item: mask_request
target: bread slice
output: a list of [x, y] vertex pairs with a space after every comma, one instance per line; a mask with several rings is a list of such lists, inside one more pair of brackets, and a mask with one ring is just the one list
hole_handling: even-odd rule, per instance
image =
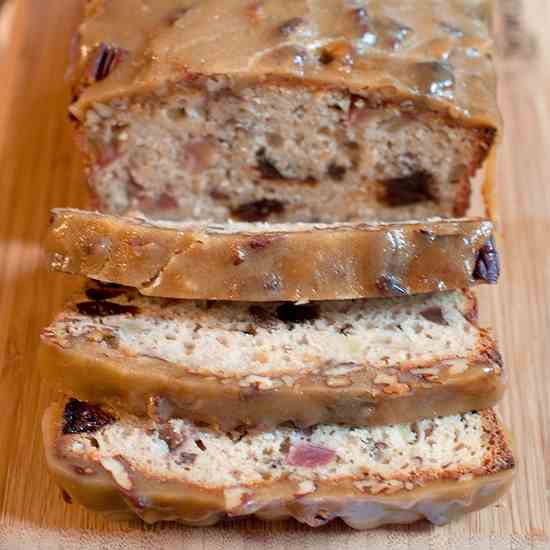
[[503, 429], [492, 410], [376, 428], [364, 428], [321, 425], [307, 431], [285, 428], [259, 434], [243, 432], [219, 433], [180, 419], [159, 423], [72, 399], [64, 404], [51, 407], [43, 421], [46, 455], [50, 470], [68, 496], [92, 510], [105, 513], [118, 520], [136, 515], [150, 524], [163, 520], [176, 520], [192, 525], [211, 525], [224, 518], [254, 515], [264, 519], [294, 518], [311, 526], [319, 526], [339, 517], [354, 529], [366, 529], [389, 523], [408, 523], [425, 518], [436, 524], [442, 524], [463, 514], [491, 504], [507, 490], [514, 475], [514, 457]]
[[477, 325], [476, 299], [468, 292], [454, 291], [394, 299], [377, 299], [296, 304], [183, 301], [143, 297], [132, 288], [91, 285], [83, 294], [78, 295], [53, 324], [42, 333], [49, 354], [42, 362], [43, 375], [77, 397], [95, 402], [114, 401], [134, 413], [155, 418], [181, 417], [227, 429], [243, 426], [265, 429], [290, 421], [300, 426], [328, 423], [371, 425], [416, 421], [427, 416], [454, 414], [495, 404], [505, 388], [502, 361], [491, 335]]
[[468, 208], [471, 179], [492, 149], [500, 124], [496, 98], [490, 0], [449, 1], [431, 0], [369, 0], [368, 4], [340, 0], [265, 0], [257, 3], [240, 0], [116, 0], [93, 0], [80, 31], [82, 58], [75, 88], [76, 100], [72, 109], [97, 208], [116, 215], [135, 209], [160, 219], [196, 219], [285, 222], [327, 222], [359, 220], [395, 220], [463, 216]]
[[85, 275], [94, 279], [136, 287], [144, 295], [174, 298], [252, 301], [303, 300], [327, 300], [404, 295], [441, 290], [462, 288], [481, 283], [496, 283], [499, 276], [499, 263], [490, 222], [477, 219], [386, 224], [279, 225], [257, 224], [209, 224], [157, 222], [133, 218], [123, 218], [76, 210], [54, 210], [47, 243], [51, 267], [57, 270]]

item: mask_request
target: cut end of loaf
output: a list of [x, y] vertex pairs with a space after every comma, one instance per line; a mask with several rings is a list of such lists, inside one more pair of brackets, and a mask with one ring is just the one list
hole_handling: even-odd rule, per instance
[[375, 93], [361, 98], [341, 89], [316, 90], [304, 85], [258, 84], [236, 89], [230, 79], [221, 76], [195, 79], [188, 89], [183, 86], [165, 97], [151, 96], [95, 104], [88, 109], [81, 130], [90, 169], [90, 182], [101, 211], [119, 214], [137, 209], [152, 217], [164, 219], [206, 219], [215, 221], [324, 222], [363, 220], [405, 220], [437, 215], [448, 217], [464, 215], [469, 205], [470, 180], [485, 158], [494, 141], [495, 130], [462, 126], [451, 118], [428, 112], [417, 112], [406, 103], [392, 105]]

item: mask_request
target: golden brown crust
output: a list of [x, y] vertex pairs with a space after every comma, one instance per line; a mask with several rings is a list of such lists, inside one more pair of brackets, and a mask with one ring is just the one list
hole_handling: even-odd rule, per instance
[[132, 218], [123, 218], [73, 210], [54, 210], [47, 243], [51, 268], [58, 270], [137, 288], [144, 295], [173, 298], [254, 301], [334, 300], [414, 294], [446, 289], [456, 289], [487, 282], [496, 283], [496, 277], [480, 278], [476, 274], [481, 251], [492, 238], [492, 227], [489, 222], [475, 219], [468, 220], [372, 225], [365, 224], [325, 226], [308, 225], [288, 226], [288, 230], [269, 226], [239, 225], [235, 226], [165, 225]]
[[285, 479], [236, 488], [230, 493], [219, 490], [209, 490], [180, 481], [156, 479], [138, 471], [130, 471], [130, 488], [122, 488], [115, 479], [100, 463], [88, 458], [78, 458], [64, 448], [61, 434], [62, 404], [49, 408], [43, 420], [43, 432], [48, 465], [57, 482], [75, 500], [92, 510], [105, 513], [116, 519], [138, 516], [150, 523], [165, 520], [177, 520], [190, 525], [211, 525], [226, 517], [252, 515], [265, 519], [280, 519], [291, 517], [313, 526], [319, 526], [339, 516], [353, 528], [366, 529], [389, 523], [407, 523], [425, 518], [437, 524], [445, 523], [467, 512], [477, 510], [494, 502], [510, 487], [514, 474], [513, 455], [506, 435], [492, 411], [482, 411], [484, 428], [490, 439], [491, 450], [486, 459], [487, 466], [465, 478], [434, 480], [426, 479], [422, 486], [389, 494], [365, 494], [356, 484], [354, 479], [341, 479], [338, 484], [316, 481], [313, 494], [303, 494], [295, 481]]

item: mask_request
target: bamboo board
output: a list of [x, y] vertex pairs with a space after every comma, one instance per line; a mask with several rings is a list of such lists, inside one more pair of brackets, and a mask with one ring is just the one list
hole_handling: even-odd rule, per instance
[[498, 33], [501, 55], [501, 104], [506, 122], [506, 135], [500, 150], [498, 172], [498, 200], [505, 273], [498, 288], [482, 290], [483, 319], [495, 327], [510, 373], [511, 389], [499, 410], [514, 433], [520, 457], [517, 481], [511, 493], [497, 505], [446, 527], [434, 528], [425, 523], [358, 534], [339, 522], [314, 531], [295, 523], [229, 522], [221, 526], [202, 530], [172, 525], [148, 527], [139, 522], [113, 524], [74, 505], [66, 505], [48, 476], [42, 455], [39, 425], [42, 412], [55, 395], [40, 379], [36, 369], [38, 334], [77, 283], [70, 278], [44, 272], [40, 246], [52, 206], [85, 206], [84, 187], [66, 116], [68, 93], [63, 78], [69, 37], [79, 18], [79, 0], [14, 0], [10, 24], [0, 23], [0, 270], [0, 549], [148, 548], [220, 550], [224, 548], [265, 548], [271, 550], [342, 550], [360, 548], [383, 550], [427, 549], [509, 550], [550, 548], [550, 375], [546, 374], [550, 351], [550, 255], [547, 251], [550, 232], [550, 122], [550, 36], [545, 27], [550, 17], [549, 0], [501, 0]]

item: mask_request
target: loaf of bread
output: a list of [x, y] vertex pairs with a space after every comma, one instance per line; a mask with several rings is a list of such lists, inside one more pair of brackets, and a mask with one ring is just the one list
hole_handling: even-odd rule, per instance
[[396, 220], [464, 216], [470, 201], [470, 181], [494, 145], [500, 122], [495, 96], [490, 0], [371, 0], [367, 3], [342, 0], [250, 0], [91, 0], [80, 33], [82, 59], [75, 77], [75, 102], [71, 109], [78, 131], [97, 208], [116, 215], [134, 209], [159, 219], [190, 219], [215, 221], [338, 222], [357, 220]]
[[264, 224], [234, 224], [212, 225], [192, 223], [158, 222], [73, 210], [54, 210], [47, 243], [50, 265], [53, 269], [86, 276], [100, 281], [136, 287], [143, 295], [172, 298], [253, 301], [275, 301], [332, 300], [394, 296], [463, 288], [481, 283], [497, 283], [500, 271], [491, 222], [476, 219], [380, 224], [339, 224], [323, 225], [301, 224], [274, 225]]
[[319, 526], [339, 517], [354, 529], [366, 529], [389, 523], [409, 523], [425, 518], [438, 525], [493, 503], [510, 485], [514, 472], [514, 458], [505, 434], [494, 413], [490, 410], [379, 428], [363, 428], [322, 425], [308, 431], [285, 428], [260, 434], [249, 434], [245, 431], [220, 433], [180, 420], [158, 423], [72, 399], [64, 404], [52, 407], [46, 414], [43, 425], [47, 458], [50, 469], [67, 496], [93, 510], [103, 512], [116, 519], [138, 516], [150, 523], [165, 520], [177, 520], [190, 525], [211, 525], [224, 518], [254, 515], [264, 519], [294, 518], [311, 526]]
[[144, 297], [132, 288], [93, 285], [75, 299], [42, 335], [49, 354], [41, 361], [44, 377], [78, 398], [100, 403], [112, 401], [136, 414], [159, 418], [181, 417], [227, 429], [243, 426], [265, 430], [289, 421], [304, 428], [318, 423], [338, 423], [354, 425], [376, 425], [412, 421], [431, 416], [453, 414], [495, 405], [505, 388], [502, 361], [492, 337], [477, 325], [476, 299], [468, 292], [454, 291], [400, 298], [318, 302], [300, 305], [287, 302], [269, 303], [213, 302], [185, 301]]

